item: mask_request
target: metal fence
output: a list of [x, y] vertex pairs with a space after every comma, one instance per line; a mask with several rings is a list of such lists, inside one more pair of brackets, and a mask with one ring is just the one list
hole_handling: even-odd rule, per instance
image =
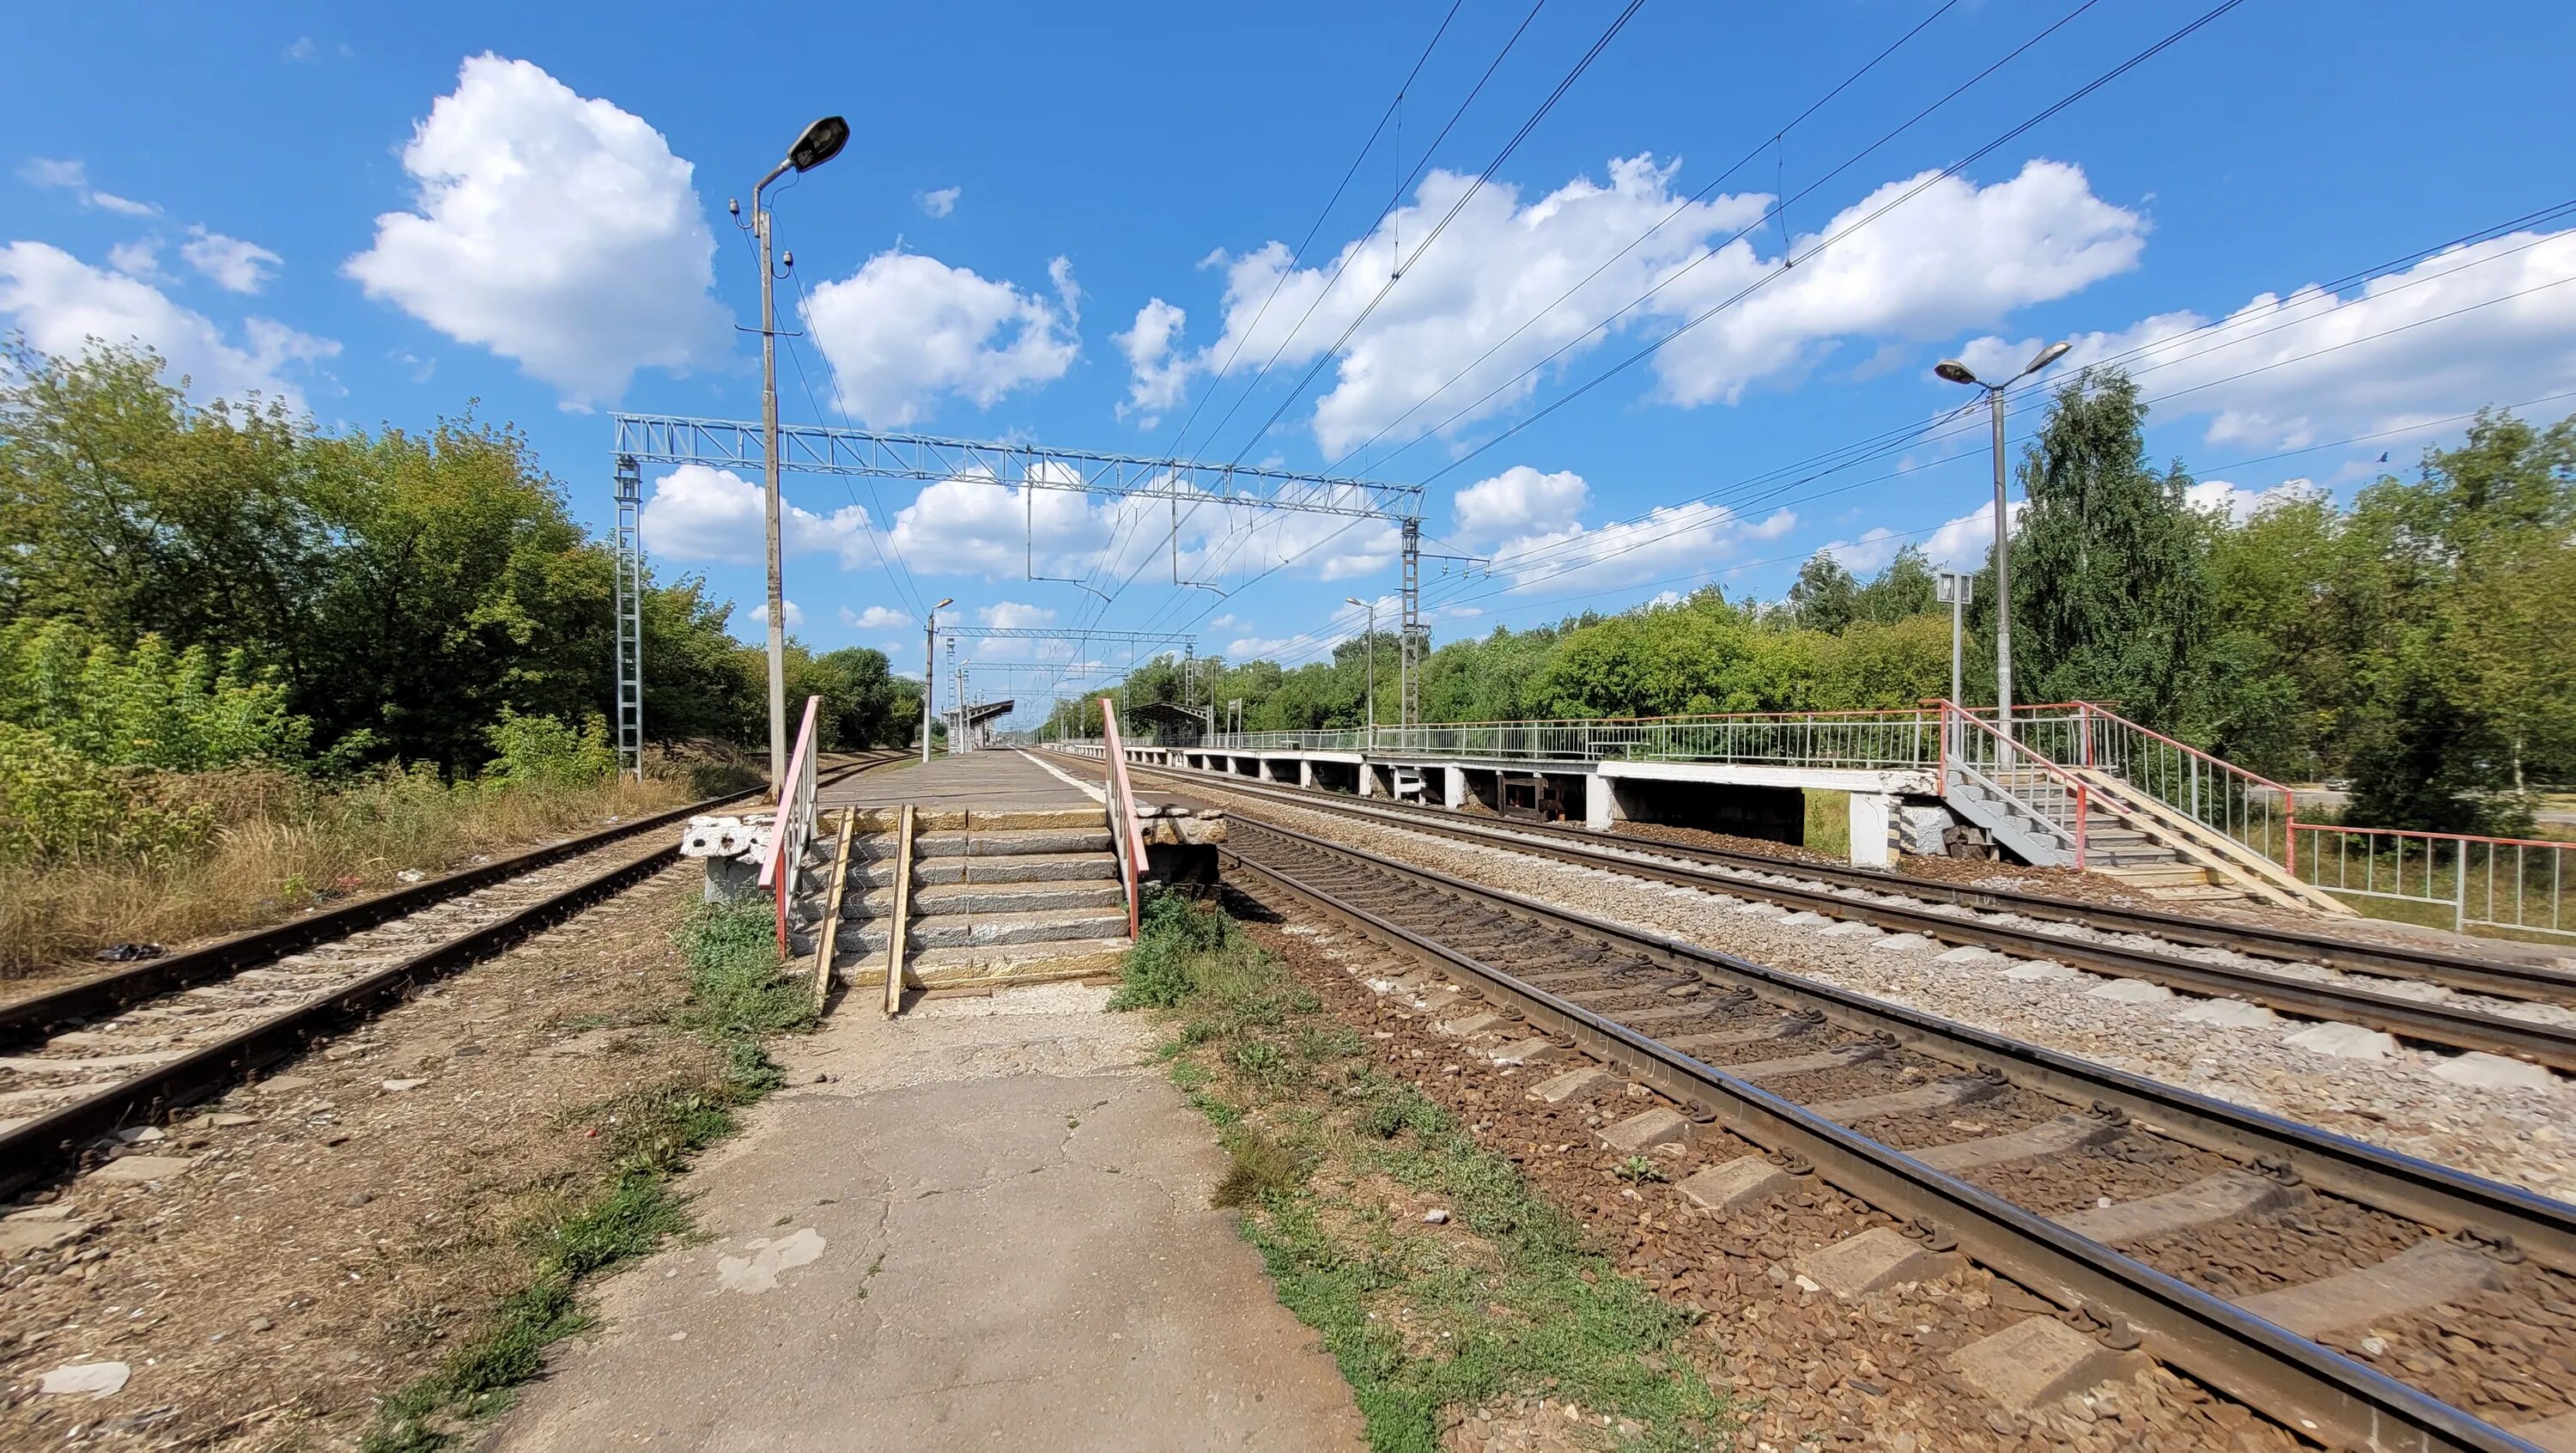
[[2384, 904], [2417, 905], [2415, 912], [2390, 915], [2466, 933], [2472, 930], [2576, 939], [2576, 843], [2513, 839], [2397, 829], [2362, 828], [2290, 822], [2286, 833], [2296, 845], [2293, 859], [2299, 878], [2331, 894]]
[[[2091, 787], [2024, 740], [2025, 719], [2016, 714], [2009, 734], [1987, 714], [1964, 710], [1944, 701], [1941, 705], [1942, 736], [1939, 785], [1943, 796], [1955, 800], [1970, 788], [1980, 789], [2037, 845], [2065, 855], [2061, 865], [2086, 867]], [[2049, 730], [2043, 721], [2028, 724], [2041, 727], [2043, 740]]]
[[1313, 751], [1365, 752], [1380, 757], [1412, 756], [1523, 761], [1697, 761], [1872, 770], [1932, 768], [1939, 758], [1937, 712], [1901, 711], [1737, 714], [1644, 718], [1453, 723], [1305, 731], [1267, 731], [1211, 735], [1195, 749], [1220, 752]]

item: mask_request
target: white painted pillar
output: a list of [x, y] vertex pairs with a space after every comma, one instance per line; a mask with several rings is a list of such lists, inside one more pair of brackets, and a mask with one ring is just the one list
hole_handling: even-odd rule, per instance
[[1466, 805], [1468, 794], [1466, 771], [1461, 767], [1450, 765], [1442, 768], [1444, 779], [1444, 805], [1451, 809], [1459, 809]]
[[1315, 778], [1315, 762], [1310, 758], [1298, 758], [1299, 771], [1298, 783], [1301, 787], [1312, 788], [1316, 785]]
[[1618, 818], [1615, 802], [1615, 787], [1611, 779], [1594, 772], [1585, 778], [1586, 825], [1591, 831], [1608, 832]]
[[1374, 765], [1363, 755], [1360, 760], [1358, 771], [1358, 795], [1365, 798], [1377, 795], [1375, 790], [1376, 786]]
[[1886, 868], [1894, 866], [1890, 845], [1897, 799], [1893, 795], [1853, 792], [1848, 794], [1849, 806], [1848, 828], [1849, 860], [1855, 866]]

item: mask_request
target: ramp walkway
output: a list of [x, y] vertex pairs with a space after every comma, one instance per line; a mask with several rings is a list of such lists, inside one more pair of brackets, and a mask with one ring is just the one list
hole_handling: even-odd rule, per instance
[[483, 1447], [526, 1451], [623, 1447], [717, 1450], [1116, 1449], [1126, 1453], [1357, 1453], [1362, 1421], [1330, 1356], [1277, 1300], [1258, 1255], [1208, 1199], [1228, 1164], [1207, 1122], [1148, 1061], [1152, 1034], [1135, 1016], [1101, 1013], [1108, 990], [1061, 984], [931, 1002], [896, 1020], [839, 1012], [818, 1035], [781, 1047], [789, 1087], [750, 1111], [746, 1132], [712, 1152], [683, 1184], [705, 1239], [668, 1248], [606, 1283], [598, 1334], [557, 1343], [544, 1376]]

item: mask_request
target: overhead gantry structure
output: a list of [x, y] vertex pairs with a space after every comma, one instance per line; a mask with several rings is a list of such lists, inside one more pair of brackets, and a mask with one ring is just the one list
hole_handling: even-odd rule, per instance
[[[1177, 585], [1200, 585], [1178, 579], [1177, 543], [1184, 508], [1209, 505], [1386, 520], [1399, 528], [1402, 559], [1402, 696], [1404, 721], [1418, 721], [1418, 659], [1422, 651], [1419, 584], [1424, 487], [1271, 468], [810, 425], [781, 425], [778, 432], [781, 471], [936, 483], [948, 480], [1171, 503]], [[640, 536], [628, 524], [640, 499], [640, 470], [646, 464], [695, 464], [748, 471], [766, 468], [764, 427], [759, 422], [621, 413], [612, 415], [618, 503], [619, 619], [625, 621], [639, 599], [643, 574]], [[620, 750], [641, 759], [641, 664], [640, 629], [631, 656], [622, 635], [617, 657]], [[1134, 633], [1027, 630], [1026, 638], [1116, 639]], [[1014, 635], [1000, 627], [957, 634]]]

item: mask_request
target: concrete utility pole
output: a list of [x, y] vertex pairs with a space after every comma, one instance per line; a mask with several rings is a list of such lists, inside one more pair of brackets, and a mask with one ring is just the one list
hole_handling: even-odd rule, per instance
[[1963, 607], [1972, 589], [1973, 576], [1962, 572], [1942, 571], [1937, 580], [1936, 599], [1951, 604], [1953, 611], [1953, 641], [1950, 701], [1954, 705], [1962, 705], [1962, 667]]
[[2010, 634], [2011, 596], [2009, 583], [2005, 408], [2004, 393], [2012, 384], [2043, 369], [2071, 350], [2071, 342], [2060, 341], [2046, 347], [2012, 379], [2000, 384], [1984, 383], [1961, 360], [1943, 359], [1934, 370], [1941, 379], [1985, 389], [1991, 414], [1997, 622], [1998, 727], [2008, 741], [2012, 735], [2012, 688]]
[[930, 761], [933, 730], [937, 640], [936, 613], [954, 603], [952, 598], [944, 598], [927, 612], [923, 697], [922, 746], [921, 764], [927, 766]]
[[788, 748], [785, 717], [783, 587], [781, 532], [780, 444], [775, 364], [774, 277], [771, 215], [763, 203], [764, 190], [788, 170], [806, 172], [832, 159], [846, 143], [850, 130], [843, 118], [832, 116], [817, 120], [807, 127], [786, 157], [763, 176], [753, 190], [753, 227], [761, 269], [760, 300], [763, 371], [762, 394], [764, 442], [764, 511], [766, 524], [768, 700], [772, 792], [783, 791]]

